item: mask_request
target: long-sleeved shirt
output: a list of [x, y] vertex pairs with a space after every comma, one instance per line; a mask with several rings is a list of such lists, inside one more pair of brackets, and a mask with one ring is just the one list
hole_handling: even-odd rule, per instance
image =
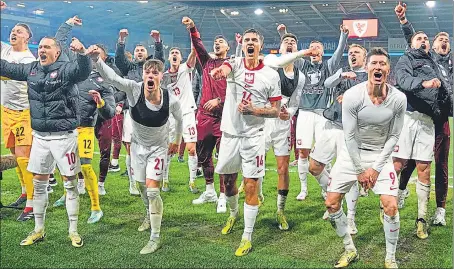
[[404, 122], [404, 116], [406, 109], [406, 96], [401, 92], [387, 83], [388, 93], [383, 103], [378, 105], [373, 104], [368, 93], [367, 85], [367, 81], [355, 86], [346, 92], [343, 97], [342, 116], [344, 136], [347, 148], [355, 169], [358, 174], [364, 171], [361, 162], [360, 150], [375, 151], [381, 151], [379, 156], [372, 166], [372, 168], [380, 173], [383, 167], [389, 159], [399, 138]]
[[[217, 118], [221, 118], [224, 104], [225, 100], [227, 84], [226, 80], [216, 80], [212, 78], [210, 74], [211, 70], [220, 66], [229, 58], [219, 58], [213, 59], [206, 50], [200, 37], [200, 33], [198, 31], [196, 27], [190, 28], [190, 30], [192, 43], [196, 51], [198, 60], [203, 68], [202, 75], [202, 95], [198, 109], [199, 112], [209, 116]], [[209, 101], [217, 98], [221, 98], [221, 102], [219, 106], [215, 108], [211, 111], [208, 111], [203, 108], [204, 104]]]
[[[0, 84], [1, 86], [1, 104], [5, 107], [9, 109], [16, 110], [23, 110], [29, 108], [29, 103], [27, 91], [27, 83], [22, 81], [16, 81], [2, 76]], [[14, 63], [30, 63], [36, 60], [32, 53], [28, 49], [23, 51], [18, 52], [13, 50], [12, 46], [1, 41], [1, 58], [9, 62]]]
[[[163, 104], [165, 90], [161, 90], [161, 105], [154, 105], [143, 99], [143, 82], [137, 82], [133, 80], [123, 78], [119, 76], [100, 59], [95, 63], [95, 67], [104, 79], [118, 89], [122, 91], [126, 92], [131, 111], [135, 105], [145, 105], [147, 110], [156, 111], [160, 111], [164, 107], [168, 106], [169, 112], [175, 119], [175, 144], [180, 144], [182, 136], [183, 125], [182, 124], [182, 114], [179, 102], [171, 95], [169, 95], [168, 104]], [[132, 120], [133, 133], [132, 134], [132, 141], [144, 146], [156, 146], [167, 147], [169, 134], [169, 124], [168, 120], [164, 125], [153, 127], [144, 125], [136, 121], [133, 115]], [[144, 111], [145, 115], [148, 111]], [[153, 125], [152, 121], [149, 125]]]

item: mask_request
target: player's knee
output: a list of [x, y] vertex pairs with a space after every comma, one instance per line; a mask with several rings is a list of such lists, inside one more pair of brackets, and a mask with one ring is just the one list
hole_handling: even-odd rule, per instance
[[77, 198], [78, 194], [77, 184], [76, 180], [72, 179], [74, 180], [65, 180], [63, 185], [66, 190], [67, 194], [67, 196], [69, 199], [73, 199]]
[[324, 165], [321, 163], [313, 159], [311, 159], [309, 165], [309, 171], [313, 176], [317, 176], [320, 175], [324, 168]]
[[188, 147], [188, 153], [190, 156], [194, 156], [196, 155], [196, 151], [195, 146], [192, 146]]
[[398, 210], [397, 200], [395, 199], [391, 199], [383, 203], [384, 213], [388, 216], [394, 216], [397, 214]]
[[245, 193], [247, 196], [251, 196], [256, 195], [257, 191], [257, 189], [258, 181], [250, 180], [246, 180], [244, 185], [244, 189]]
[[81, 165], [84, 165], [91, 164], [91, 159], [87, 158], [80, 158]]
[[422, 175], [426, 176], [430, 175], [431, 167], [431, 163], [423, 163], [421, 162], [417, 164], [417, 169], [418, 175]]
[[277, 171], [278, 175], [283, 175], [287, 174], [288, 176], [288, 164], [284, 163], [282, 165], [281, 163], [278, 167]]
[[308, 158], [310, 150], [304, 149], [300, 149], [299, 152], [299, 158], [303, 158], [304, 159]]
[[236, 194], [235, 191], [235, 182], [232, 180], [227, 176], [225, 176], [224, 179], [224, 185], [227, 197], [228, 196], [234, 196]]
[[339, 211], [341, 207], [341, 203], [337, 199], [333, 199], [328, 197], [325, 201], [325, 205], [327, 209], [331, 212], [335, 212]]

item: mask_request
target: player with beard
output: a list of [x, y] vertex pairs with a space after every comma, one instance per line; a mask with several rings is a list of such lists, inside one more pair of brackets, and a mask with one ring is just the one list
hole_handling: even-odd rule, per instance
[[33, 212], [35, 219], [35, 228], [20, 244], [25, 246], [43, 240], [46, 234], [44, 228], [45, 215], [48, 202], [48, 195], [47, 191], [49, 176], [57, 164], [64, 181], [64, 187], [67, 192], [66, 206], [69, 220], [69, 237], [74, 247], [83, 247], [83, 241], [77, 231], [79, 208], [79, 195], [74, 181], [81, 168], [77, 145], [77, 133], [76, 129], [80, 123], [79, 96], [76, 84], [87, 79], [91, 71], [91, 61], [85, 54], [85, 48], [77, 39], [73, 38], [70, 48], [77, 53], [76, 61], [68, 61], [67, 57], [61, 53], [60, 44], [52, 37], [44, 37], [39, 44], [38, 50], [39, 60], [28, 64], [12, 64], [1, 58], [0, 75], [21, 81], [27, 81], [33, 139], [29, 162], [27, 170], [34, 174]]
[[252, 250], [251, 238], [258, 210], [258, 179], [264, 176], [265, 134], [264, 130], [265, 124], [265, 118], [275, 118], [279, 117], [281, 95], [278, 72], [265, 65], [259, 59], [260, 52], [263, 47], [263, 37], [256, 29], [248, 29], [243, 35], [242, 49], [245, 57], [236, 57], [226, 62], [221, 66], [212, 70], [211, 74], [214, 79], [227, 79], [227, 86], [224, 111], [221, 124], [222, 137], [216, 170], [217, 173], [224, 175], [227, 200], [230, 207], [230, 215], [221, 234], [230, 234], [238, 216], [239, 209], [238, 202], [238, 190], [236, 185], [237, 173], [242, 169], [245, 185], [244, 222], [244, 230], [241, 243], [235, 253], [236, 256], [245, 256]]
[[[328, 121], [318, 140], [315, 144], [310, 156], [309, 172], [315, 177], [322, 188], [323, 198], [326, 198], [326, 192], [329, 179], [329, 172], [326, 166], [331, 164], [335, 156], [339, 154], [344, 142], [344, 135], [342, 129], [342, 101], [343, 95], [346, 91], [354, 86], [367, 80], [367, 74], [365, 69], [367, 50], [361, 46], [353, 43], [349, 48], [348, 53], [348, 58], [349, 66], [341, 68], [332, 76], [325, 80], [325, 88], [335, 88], [334, 95], [335, 99], [329, 108], [322, 113]], [[347, 205], [348, 212], [347, 216], [348, 224], [348, 230], [350, 234], [354, 234], [358, 233], [355, 222], [356, 204], [359, 195], [358, 188], [358, 184], [354, 184], [350, 190], [346, 193], [345, 198]], [[323, 219], [328, 219], [330, 214], [326, 211]]]
[[348, 231], [347, 219], [341, 206], [341, 202], [343, 197], [357, 181], [366, 189], [372, 189], [374, 193], [379, 195], [385, 211], [384, 226], [386, 249], [385, 268], [397, 268], [395, 256], [400, 226], [399, 215], [397, 207], [398, 181], [391, 158], [391, 154], [402, 130], [406, 106], [406, 98], [404, 94], [392, 86], [386, 83], [390, 70], [390, 59], [388, 53], [381, 48], [372, 48], [369, 52], [366, 59], [366, 68], [368, 75], [368, 80], [357, 85], [345, 92], [342, 101], [342, 121], [345, 140], [331, 172], [331, 177], [328, 183], [327, 196], [325, 203], [328, 210], [331, 222], [338, 236], [343, 239], [345, 251], [334, 268], [342, 268], [347, 266], [358, 258], [357, 250]]
[[[91, 56], [95, 64], [96, 69], [106, 81], [127, 94], [131, 113], [133, 128], [131, 150], [131, 166], [130, 173], [138, 184], [147, 213], [145, 220], [139, 228], [143, 231], [151, 226], [151, 233], [149, 241], [139, 254], [148, 254], [154, 252], [161, 247], [160, 230], [163, 211], [163, 202], [160, 195], [160, 183], [167, 156], [176, 153], [182, 136], [182, 116], [179, 101], [166, 90], [161, 88], [161, 82], [163, 75], [164, 65], [161, 61], [152, 59], [146, 61], [143, 66], [143, 77], [142, 82], [121, 78], [98, 57], [99, 53], [94, 47], [90, 47], [87, 54]], [[170, 112], [175, 119], [176, 130], [175, 140], [170, 145], [168, 144], [169, 126], [168, 120]]]
[[[151, 38], [155, 41], [155, 55], [148, 55], [148, 52], [144, 45], [140, 44], [136, 45], [134, 52], [134, 61], [132, 62], [127, 59], [125, 53], [125, 47], [126, 37], [130, 34], [126, 28], [119, 31], [119, 37], [115, 57], [115, 63], [123, 75], [124, 77], [140, 82], [142, 81], [142, 76], [143, 66], [146, 60], [152, 58], [157, 59], [164, 63], [165, 62], [162, 43], [160, 37], [160, 33], [153, 29], [150, 34]], [[129, 170], [131, 166], [130, 151], [130, 145], [132, 137], [132, 123], [131, 116], [128, 109], [125, 109], [129, 106], [123, 106], [124, 119], [123, 117], [122, 141], [124, 142], [127, 153], [126, 159], [127, 173], [130, 183], [129, 191], [131, 195], [137, 195], [138, 191]], [[117, 148], [114, 147], [114, 156], [120, 150], [117, 142]], [[112, 159], [112, 164], [118, 164], [118, 159]]]
[[[197, 158], [196, 151], [197, 133], [195, 115], [196, 106], [192, 90], [192, 72], [195, 66], [196, 60], [196, 54], [193, 48], [186, 62], [182, 64], [182, 55], [179, 48], [174, 47], [170, 49], [169, 54], [170, 69], [164, 73], [162, 84], [165, 89], [178, 100], [179, 100], [183, 116], [183, 139], [186, 144], [186, 148], [188, 151], [188, 165], [190, 178], [189, 179], [189, 187], [194, 186], [196, 177], [198, 163]], [[163, 186], [163, 188], [169, 188], [167, 181], [167, 186]]]
[[[337, 71], [346, 43], [348, 35], [348, 28], [341, 24], [340, 29], [341, 33], [338, 46], [332, 57], [327, 61], [323, 61], [324, 48], [321, 42], [315, 40], [311, 42], [309, 48], [317, 50], [319, 53], [315, 56], [311, 56], [311, 61], [300, 59], [294, 63], [298, 68], [306, 77], [307, 82], [304, 88], [299, 107], [300, 108], [297, 121], [296, 139], [297, 147], [300, 153], [298, 161], [298, 170], [301, 187], [301, 191], [297, 197], [297, 200], [304, 200], [307, 195], [307, 174], [309, 171], [309, 166], [308, 157], [313, 144], [320, 136], [327, 121], [322, 114], [329, 104], [330, 94], [330, 90], [324, 86], [324, 81]], [[287, 31], [285, 25], [279, 25], [278, 31], [281, 35]]]
[[405, 162], [410, 159], [416, 160], [416, 167], [418, 174], [418, 178], [416, 186], [416, 191], [418, 198], [418, 212], [416, 220], [416, 234], [420, 239], [424, 239], [428, 237], [428, 227], [426, 215], [430, 192], [431, 178], [430, 180], [431, 164], [434, 155], [435, 133], [434, 121], [440, 117], [449, 97], [448, 92], [450, 88], [449, 81], [440, 74], [439, 70], [439, 66], [433, 59], [429, 50], [430, 46], [427, 35], [423, 32], [418, 32], [413, 35], [411, 42], [411, 47], [399, 60], [396, 66], [397, 73], [396, 74], [398, 87], [406, 94], [408, 101], [408, 105], [402, 134], [393, 154], [395, 169], [399, 174]]
[[[32, 133], [30, 113], [30, 107], [27, 92], [27, 82], [10, 80], [8, 77], [1, 77], [1, 84], [2, 126], [5, 146], [16, 158], [17, 164], [16, 171], [21, 184], [22, 192], [19, 198], [8, 206], [17, 207], [26, 202], [24, 209], [17, 219], [19, 221], [25, 221], [33, 218], [33, 174], [27, 170], [30, 154], [32, 142]], [[11, 31], [9, 38], [10, 45], [1, 41], [1, 58], [13, 63], [30, 63], [37, 60], [28, 48], [28, 43], [33, 34], [27, 24], [20, 23], [15, 25]], [[1, 9], [6, 8], [6, 3], [1, 1]]]
[[[219, 175], [220, 181], [220, 194], [218, 200], [214, 185], [214, 169], [212, 157], [213, 149], [216, 147], [218, 153], [220, 149], [219, 146], [222, 133], [220, 129], [222, 114], [226, 92], [226, 88], [227, 84], [225, 80], [215, 80], [210, 76], [210, 72], [214, 69], [222, 65], [227, 59], [227, 53], [230, 48], [225, 37], [221, 36], [215, 37], [213, 46], [214, 54], [215, 54], [213, 59], [205, 48], [201, 39], [198, 31], [192, 19], [185, 17], [181, 21], [189, 30], [192, 43], [197, 54], [197, 58], [203, 68], [202, 75], [202, 95], [199, 107], [197, 113], [197, 153], [199, 164], [201, 164], [206, 184], [206, 191], [197, 199], [192, 202], [195, 204], [199, 204], [218, 201], [217, 208], [218, 213], [226, 213], [226, 201], [224, 185], [224, 175]], [[192, 186], [193, 190], [196, 186]]]
[[[450, 129], [448, 117], [452, 114], [452, 103], [442, 110], [442, 115], [434, 119], [435, 133], [435, 145], [434, 149], [435, 161], [435, 189], [437, 209], [432, 219], [434, 225], [446, 225], [445, 215], [446, 199], [448, 191], [448, 163], [450, 144]], [[445, 32], [440, 32], [435, 37], [430, 52], [433, 59], [438, 65], [440, 69], [441, 75], [449, 80], [452, 80], [453, 70], [453, 65], [454, 60], [451, 51], [449, 34]], [[399, 190], [399, 209], [404, 206], [405, 199], [409, 194], [407, 187], [408, 182], [416, 166], [415, 160], [408, 160], [404, 168], [401, 172]], [[411, 47], [411, 38], [415, 32], [412, 25], [406, 17], [406, 13], [407, 5], [400, 2], [395, 9], [395, 13], [399, 19], [403, 33]], [[452, 97], [452, 89], [450, 94]], [[452, 85], [452, 81], [449, 84]]]
[[[289, 190], [289, 161], [291, 146], [291, 139], [290, 135], [291, 127], [291, 119], [298, 109], [299, 102], [301, 98], [302, 90], [305, 84], [305, 76], [294, 66], [293, 62], [298, 58], [311, 56], [318, 52], [314, 50], [304, 50], [297, 53], [297, 47], [298, 41], [296, 36], [290, 33], [286, 33], [281, 39], [280, 51], [281, 57], [271, 54], [265, 57], [264, 64], [276, 70], [279, 74], [282, 97], [279, 119], [265, 119], [265, 153], [272, 147], [274, 152], [277, 164], [278, 179], [277, 188], [277, 219], [279, 230], [288, 230], [289, 226], [284, 213], [286, 201]], [[260, 185], [263, 181], [263, 176], [259, 180]], [[262, 195], [260, 191], [258, 195]]]

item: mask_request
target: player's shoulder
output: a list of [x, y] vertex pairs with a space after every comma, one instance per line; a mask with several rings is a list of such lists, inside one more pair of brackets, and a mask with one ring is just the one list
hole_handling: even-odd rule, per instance
[[365, 81], [353, 86], [345, 92], [344, 97], [344, 98], [350, 96], [357, 96], [362, 95], [365, 91], [367, 87], [367, 81]]
[[401, 91], [397, 89], [397, 88], [390, 84], [387, 84], [391, 97], [394, 99], [402, 101], [406, 101], [406, 95]]

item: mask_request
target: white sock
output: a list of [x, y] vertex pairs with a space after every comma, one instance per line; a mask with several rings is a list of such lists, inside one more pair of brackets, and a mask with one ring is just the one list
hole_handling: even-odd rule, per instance
[[214, 183], [209, 183], [211, 184], [207, 184], [206, 187], [206, 192], [212, 194], [216, 194], [214, 186]]
[[35, 232], [37, 232], [45, 228], [44, 227], [46, 209], [48, 205], [48, 194], [47, 189], [48, 181], [43, 181], [35, 179], [33, 179], [34, 188], [33, 203], [33, 210], [35, 221]]
[[150, 205], [147, 193], [147, 189], [146, 184], [141, 182], [137, 182], [137, 184], [144, 206], [146, 210], [146, 217], [149, 218], [150, 216], [149, 205]]
[[197, 168], [198, 161], [197, 159], [197, 155], [193, 156], [188, 155], [188, 165], [190, 176], [190, 182], [192, 183], [194, 182], [196, 178]]
[[25, 186], [21, 186], [21, 194], [26, 194], [26, 190]]
[[125, 161], [128, 174], [129, 181], [130, 185], [130, 189], [134, 189], [135, 187], [135, 182], [132, 175], [131, 170], [131, 156], [129, 155], [127, 155]]
[[252, 240], [252, 234], [254, 226], [258, 212], [258, 205], [249, 205], [245, 203], [244, 204], [244, 233], [243, 231], [242, 239], [246, 239], [250, 241]]
[[168, 182], [169, 180], [169, 172], [171, 156], [169, 155], [167, 155], [167, 159], [166, 164], [164, 168], [163, 175], [163, 181], [164, 181]]
[[309, 171], [309, 166], [308, 159], [306, 158], [299, 158], [298, 161], [298, 169], [299, 177], [301, 185], [301, 192], [307, 192], [307, 174]]
[[154, 238], [159, 238], [160, 231], [163, 211], [163, 202], [160, 195], [160, 191], [159, 188], [147, 188], [147, 195], [149, 202], [150, 221], [151, 227], [151, 231], [150, 240]]
[[278, 211], [284, 211], [287, 197], [289, 191], [287, 190], [278, 190], [277, 203], [277, 207]]
[[341, 206], [341, 209], [335, 213], [329, 214], [331, 223], [339, 237], [343, 238], [343, 242], [344, 244], [345, 250], [350, 251], [356, 251], [351, 235], [349, 234], [347, 230], [348, 227], [346, 215], [344, 213]]
[[103, 187], [104, 186], [104, 182], [98, 182], [98, 186], [102, 186]]
[[390, 217], [385, 214], [384, 217], [384, 228], [386, 244], [386, 260], [395, 260], [395, 253], [396, 251], [399, 234], [400, 226], [400, 222], [399, 213], [397, 212], [398, 213], [394, 216]]
[[264, 196], [263, 195], [263, 190], [262, 192], [263, 187], [262, 189], [264, 177], [259, 177], [258, 182], [258, 195]]
[[356, 208], [359, 195], [359, 191], [357, 182], [355, 182], [355, 183], [351, 188], [348, 193], [345, 194], [345, 199], [347, 203], [347, 210], [348, 208], [347, 218], [350, 219], [355, 220]]
[[232, 217], [236, 217], [238, 214], [238, 205], [239, 195], [237, 194], [233, 196], [226, 196], [226, 199], [228, 204], [230, 208], [230, 216]]
[[86, 185], [85, 184], [84, 178], [79, 178], [78, 181], [79, 185], [80, 184]]
[[418, 179], [417, 181], [416, 188], [416, 192], [418, 199], [418, 219], [422, 217], [425, 221], [426, 220], [427, 208], [430, 196], [430, 184], [428, 185], [421, 183]]
[[33, 200], [29, 200], [27, 199], [26, 203], [26, 207], [28, 207], [32, 208], [33, 206]]
[[226, 197], [224, 193], [220, 193], [219, 198], [220, 199], [224, 199], [225, 201]]
[[111, 162], [112, 167], [113, 166], [117, 166], [119, 164], [119, 160], [117, 159], [112, 159]]
[[322, 189], [323, 190], [326, 192], [327, 191], [327, 187], [329, 182], [329, 174], [327, 170], [325, 169], [323, 169], [321, 173], [317, 176], [314, 176], [315, 178], [318, 182]]
[[67, 180], [69, 181], [64, 181], [64, 187], [66, 190], [66, 206], [69, 222], [69, 233], [73, 232], [77, 232], [77, 227], [79, 211], [79, 195], [76, 184], [75, 184], [74, 180]]

